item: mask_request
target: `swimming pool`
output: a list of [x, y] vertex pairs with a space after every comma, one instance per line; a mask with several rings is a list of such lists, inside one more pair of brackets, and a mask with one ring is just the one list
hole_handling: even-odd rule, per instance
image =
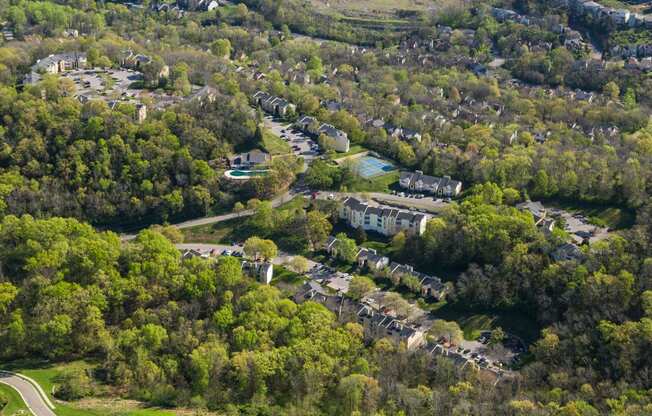
[[249, 179], [253, 177], [259, 177], [267, 175], [267, 170], [229, 170], [224, 173], [225, 177], [232, 179], [243, 180]]
[[358, 175], [364, 178], [369, 178], [387, 173], [392, 171], [397, 168], [390, 162], [375, 157], [369, 156], [364, 156], [357, 160], [356, 160], [355, 164]]

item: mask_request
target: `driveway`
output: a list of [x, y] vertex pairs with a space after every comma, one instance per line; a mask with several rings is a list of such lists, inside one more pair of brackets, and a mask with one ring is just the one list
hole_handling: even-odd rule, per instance
[[32, 383], [21, 377], [10, 373], [0, 372], [0, 382], [14, 388], [20, 395], [27, 406], [35, 416], [57, 416], [45, 402], [36, 387]]
[[264, 117], [264, 125], [270, 132], [288, 143], [292, 149], [292, 152], [297, 156], [304, 158], [304, 172], [309, 165], [319, 154], [318, 147], [317, 150], [313, 150], [313, 145], [317, 143], [311, 138], [301, 132], [293, 130], [292, 125], [278, 120], [269, 115]]

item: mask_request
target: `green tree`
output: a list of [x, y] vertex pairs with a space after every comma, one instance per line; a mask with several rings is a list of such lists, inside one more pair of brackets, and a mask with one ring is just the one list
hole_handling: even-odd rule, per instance
[[337, 258], [345, 262], [352, 263], [354, 262], [357, 254], [357, 247], [354, 240], [349, 238], [345, 233], [338, 233], [336, 236], [337, 240], [335, 249]]
[[210, 48], [212, 53], [216, 56], [222, 58], [228, 59], [231, 53], [232, 48], [229, 39], [219, 39], [210, 44]]
[[443, 338], [451, 344], [455, 345], [459, 345], [463, 340], [463, 333], [459, 326], [456, 322], [451, 321], [447, 321], [438, 319], [434, 321], [431, 327], [428, 332], [429, 335], [436, 339]]
[[242, 282], [243, 278], [242, 271], [242, 265], [239, 259], [231, 256], [222, 256], [217, 259], [216, 273], [218, 281], [225, 287], [229, 288], [237, 285]]
[[265, 240], [254, 236], [247, 239], [244, 244], [244, 252], [250, 257], [255, 259], [259, 259], [270, 260], [277, 256], [278, 250], [276, 245], [273, 241], [269, 240]]
[[354, 276], [351, 280], [349, 284], [349, 289], [347, 293], [348, 296], [355, 300], [359, 300], [376, 289], [376, 286], [372, 279], [362, 276]]

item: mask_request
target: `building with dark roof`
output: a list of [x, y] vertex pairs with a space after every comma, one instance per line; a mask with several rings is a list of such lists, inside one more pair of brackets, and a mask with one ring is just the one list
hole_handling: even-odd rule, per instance
[[441, 177], [443, 178], [424, 175], [422, 171], [410, 172], [404, 172], [406, 171], [400, 173], [399, 183], [402, 188], [418, 192], [423, 192], [435, 195], [447, 197], [453, 197], [459, 195], [462, 190], [462, 183], [447, 176]]
[[411, 235], [420, 235], [424, 233], [428, 217], [426, 215], [416, 212], [382, 206], [370, 206], [353, 197], [349, 197], [344, 201], [339, 210], [339, 216], [354, 228], [362, 227], [365, 231], [373, 231], [387, 236], [391, 236], [403, 231]]

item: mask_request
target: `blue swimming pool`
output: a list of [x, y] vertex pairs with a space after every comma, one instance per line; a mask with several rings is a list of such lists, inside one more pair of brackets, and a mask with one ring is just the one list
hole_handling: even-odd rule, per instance
[[387, 173], [392, 171], [397, 168], [390, 162], [375, 157], [369, 156], [364, 156], [357, 160], [355, 164], [356, 166], [358, 175], [364, 178], [369, 178]]

